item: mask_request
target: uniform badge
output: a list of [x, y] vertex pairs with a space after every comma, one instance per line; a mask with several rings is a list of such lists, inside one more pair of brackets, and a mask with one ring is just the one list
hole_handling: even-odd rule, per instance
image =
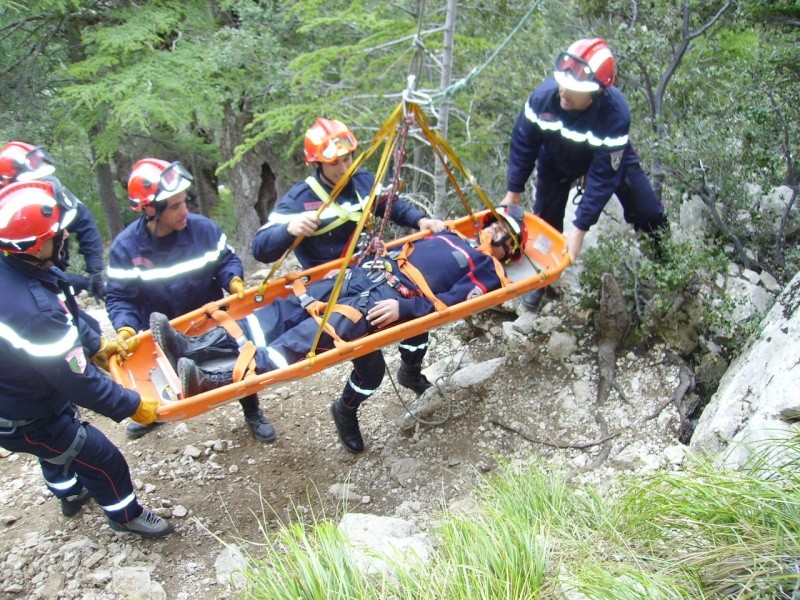
[[621, 164], [624, 150], [619, 150], [610, 154], [610, 158], [611, 166], [614, 171], [618, 170]]
[[467, 300], [469, 300], [477, 298], [483, 295], [483, 291], [479, 286], [475, 286], [469, 293], [467, 296]]
[[304, 202], [303, 205], [303, 209], [307, 211], [313, 210], [317, 209], [323, 205], [323, 201], [310, 201], [308, 202]]
[[87, 363], [86, 357], [82, 347], [78, 346], [69, 351], [66, 356], [65, 359], [71, 371], [77, 374], [82, 374], [86, 371]]

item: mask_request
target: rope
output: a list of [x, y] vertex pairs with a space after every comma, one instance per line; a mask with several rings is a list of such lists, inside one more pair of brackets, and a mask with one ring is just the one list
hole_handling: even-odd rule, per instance
[[508, 44], [525, 23], [539, 7], [541, 0], [536, 0], [526, 14], [514, 28], [506, 38], [493, 52], [482, 65], [473, 69], [467, 76], [452, 84], [446, 89], [430, 95], [432, 99], [444, 97], [452, 97], [459, 91], [467, 87], [485, 69]]
[[[458, 355], [454, 363], [451, 360], [452, 368], [448, 371], [446, 371], [434, 381], [434, 385], [437, 392], [443, 399], [446, 410], [444, 415], [441, 419], [435, 420], [427, 420], [420, 417], [403, 399], [393, 377], [389, 369], [386, 371], [389, 376], [391, 384], [400, 403], [405, 411], [403, 418], [411, 418], [422, 426], [439, 426], [444, 424], [451, 419], [453, 414], [451, 397], [447, 394], [446, 389], [448, 383], [453, 374], [459, 369], [466, 352], [462, 350]], [[430, 404], [420, 407], [424, 411]], [[423, 397], [429, 395], [424, 393]]]

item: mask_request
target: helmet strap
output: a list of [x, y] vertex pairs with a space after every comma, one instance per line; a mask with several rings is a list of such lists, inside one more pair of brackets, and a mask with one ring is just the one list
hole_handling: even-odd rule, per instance
[[510, 234], [506, 233], [498, 240], [492, 239], [491, 243], [492, 247], [502, 247], [504, 253], [501, 262], [507, 262], [510, 258], [510, 253], [508, 248], [507, 243], [511, 238]]

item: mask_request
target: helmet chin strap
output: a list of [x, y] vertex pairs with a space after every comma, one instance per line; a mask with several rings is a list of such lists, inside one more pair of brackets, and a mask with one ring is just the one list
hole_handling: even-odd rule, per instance
[[51, 253], [49, 257], [41, 258], [30, 254], [20, 253], [15, 253], [12, 255], [20, 260], [27, 262], [40, 269], [45, 269], [53, 265], [57, 264], [63, 246], [64, 236], [64, 230], [60, 228], [52, 239], [53, 241]]
[[492, 247], [502, 247], [504, 253], [501, 262], [505, 262], [509, 260], [511, 253], [508, 248], [507, 243], [511, 238], [510, 234], [506, 233], [498, 240], [492, 239], [491, 243]]

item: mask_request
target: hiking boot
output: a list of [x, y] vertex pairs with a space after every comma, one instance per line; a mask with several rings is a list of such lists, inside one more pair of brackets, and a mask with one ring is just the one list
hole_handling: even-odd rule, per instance
[[542, 301], [545, 292], [545, 288], [539, 288], [534, 290], [523, 295], [521, 299], [523, 305], [529, 310], [533, 311], [537, 310]]
[[255, 413], [244, 415], [245, 422], [252, 432], [258, 442], [268, 443], [274, 442], [277, 438], [277, 433], [275, 427], [263, 413], [261, 409], [257, 409]]
[[80, 509], [90, 498], [88, 490], [84, 488], [78, 494], [65, 497], [65, 498], [60, 499], [61, 509], [62, 514], [66, 517], [71, 517], [78, 513]]
[[216, 327], [198, 336], [187, 336], [174, 329], [169, 323], [169, 319], [163, 314], [155, 312], [150, 315], [150, 327], [154, 341], [160, 346], [173, 368], [177, 370], [177, 363], [180, 358], [185, 356], [198, 362], [202, 362], [218, 358], [234, 357], [238, 356], [239, 350], [236, 344], [223, 328]]
[[163, 423], [155, 422], [146, 425], [131, 421], [126, 427], [126, 434], [129, 439], [139, 439]]
[[361, 453], [364, 449], [364, 442], [360, 430], [357, 415], [357, 408], [346, 407], [340, 398], [332, 404], [330, 408], [334, 423], [336, 427], [339, 439], [345, 448], [352, 453]]
[[161, 538], [166, 536], [173, 532], [173, 528], [171, 524], [164, 519], [158, 516], [147, 508], [143, 507], [142, 513], [137, 517], [126, 523], [122, 524], [113, 521], [109, 521], [110, 528], [116, 532], [131, 533], [147, 538]]
[[230, 369], [224, 367], [217, 370], [206, 370], [199, 368], [193, 360], [185, 357], [178, 359], [177, 368], [177, 373], [180, 381], [184, 396], [189, 397], [233, 383], [232, 382], [232, 372], [234, 361], [231, 361]]
[[421, 364], [413, 365], [402, 363], [397, 373], [397, 380], [400, 385], [411, 390], [418, 396], [422, 395], [425, 391], [433, 386], [433, 385], [421, 371]]

